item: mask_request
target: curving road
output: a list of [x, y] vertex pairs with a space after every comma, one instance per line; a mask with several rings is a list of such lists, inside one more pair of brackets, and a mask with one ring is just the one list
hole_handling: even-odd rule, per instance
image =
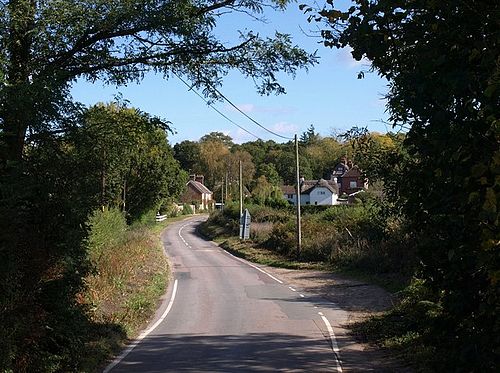
[[207, 217], [196, 217], [170, 225], [162, 234], [163, 243], [172, 265], [173, 277], [164, 301], [153, 324], [119, 357], [106, 368], [105, 372], [274, 372], [342, 372], [342, 355], [339, 350], [339, 342], [335, 335], [338, 325], [346, 321], [346, 313], [316, 295], [307, 294], [273, 276], [264, 269], [235, 257], [197, 235], [194, 227]]

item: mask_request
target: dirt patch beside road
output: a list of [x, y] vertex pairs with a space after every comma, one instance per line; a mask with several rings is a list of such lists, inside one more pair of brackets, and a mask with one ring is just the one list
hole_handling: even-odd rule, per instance
[[268, 272], [289, 284], [304, 292], [318, 295], [330, 301], [348, 313], [347, 324], [337, 326], [338, 334], [342, 344], [341, 351], [341, 356], [344, 372], [397, 372], [408, 373], [414, 371], [410, 368], [405, 366], [386, 351], [376, 346], [360, 343], [350, 332], [350, 325], [381, 313], [391, 308], [396, 300], [394, 296], [377, 285], [351, 279], [345, 276], [324, 271], [306, 270], [294, 270], [271, 267], [265, 267]]

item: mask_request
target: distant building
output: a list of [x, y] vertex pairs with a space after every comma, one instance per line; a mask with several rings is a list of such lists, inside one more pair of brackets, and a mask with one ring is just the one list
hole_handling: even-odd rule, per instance
[[186, 190], [180, 199], [182, 203], [193, 204], [198, 205], [200, 209], [204, 210], [212, 207], [213, 203], [213, 192], [208, 189], [204, 184], [204, 175], [190, 175], [190, 179], [186, 185]]
[[[301, 180], [301, 192], [300, 205], [333, 205], [338, 204], [338, 198], [339, 192], [337, 184], [331, 180], [319, 179], [321, 180]], [[295, 206], [297, 202], [296, 190], [295, 186], [285, 185], [281, 187], [284, 198]]]
[[332, 173], [331, 180], [337, 182], [339, 189], [339, 194], [341, 195], [345, 194], [349, 195], [364, 189], [367, 189], [367, 184], [366, 180], [361, 172], [357, 166], [353, 164], [345, 158], [342, 158], [341, 162], [335, 167]]

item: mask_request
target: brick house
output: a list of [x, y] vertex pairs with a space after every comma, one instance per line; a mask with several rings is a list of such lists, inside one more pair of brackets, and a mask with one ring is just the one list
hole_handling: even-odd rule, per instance
[[345, 194], [349, 195], [353, 193], [363, 189], [367, 189], [367, 183], [362, 173], [356, 165], [353, 165], [351, 161], [347, 161], [344, 157], [339, 164], [335, 167], [332, 173], [331, 180], [335, 181], [338, 185], [340, 195]]
[[204, 175], [190, 175], [190, 179], [186, 185], [186, 191], [182, 195], [180, 199], [183, 203], [198, 205], [200, 209], [204, 210], [208, 209], [212, 207], [214, 202], [212, 198], [213, 192], [208, 189], [204, 184]]

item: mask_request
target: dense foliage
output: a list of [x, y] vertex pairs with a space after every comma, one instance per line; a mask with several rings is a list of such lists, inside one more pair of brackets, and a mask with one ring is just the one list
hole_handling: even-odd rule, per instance
[[315, 64], [316, 57], [295, 46], [288, 35], [277, 33], [269, 37], [235, 30], [230, 41], [218, 39], [217, 22], [222, 18], [245, 15], [252, 19], [260, 18], [264, 8], [281, 10], [289, 1], [145, 0], [138, 1], [116, 0], [51, 0], [45, 1], [11, 0], [0, 2], [0, 245], [1, 259], [0, 268], [0, 369], [19, 371], [79, 371], [69, 357], [78, 354], [83, 342], [76, 331], [88, 322], [87, 311], [77, 300], [83, 285], [82, 279], [91, 268], [84, 243], [87, 217], [97, 208], [119, 208], [130, 221], [140, 218], [149, 210], [174, 197], [185, 180], [166, 140], [166, 122], [118, 104], [85, 109], [72, 102], [69, 91], [76, 79], [99, 80], [118, 85], [141, 80], [146, 72], [153, 71], [167, 78], [176, 75], [186, 78], [212, 98], [218, 97], [218, 88], [229, 70], [251, 76], [261, 94], [283, 93], [284, 89], [277, 80], [279, 70], [292, 75], [298, 70]]
[[[103, 253], [100, 243], [108, 245], [113, 244], [113, 237], [107, 237], [106, 233], [116, 236], [125, 230], [124, 217], [134, 221], [147, 211], [158, 208], [163, 202], [176, 197], [182, 190], [185, 180], [168, 144], [164, 122], [133, 109], [116, 104], [100, 105], [74, 113], [70, 126], [65, 133], [55, 136], [44, 134], [29, 143], [24, 159], [23, 168], [2, 182], [3, 203], [0, 208], [2, 228], [1, 299], [2, 347], [0, 351], [0, 365], [20, 372], [35, 366], [41, 371], [56, 370], [77, 370], [77, 361], [69, 358], [85, 345], [85, 336], [77, 333], [78, 329], [89, 330], [88, 309], [78, 296], [83, 290], [83, 278], [95, 264], [91, 259]], [[109, 207], [120, 212], [115, 224], [101, 231], [94, 229], [88, 240], [94, 251], [88, 253], [85, 238], [87, 230], [86, 221], [89, 216], [102, 215]], [[103, 226], [94, 224], [91, 216], [90, 226]], [[9, 186], [19, 189], [8, 191]]]
[[336, 47], [350, 46], [355, 59], [366, 58], [371, 61], [373, 69], [389, 80], [388, 109], [392, 123], [409, 128], [403, 146], [408, 155], [400, 177], [395, 179], [394, 200], [408, 219], [417, 237], [420, 266], [418, 274], [427, 290], [425, 301], [434, 302], [443, 310], [430, 326], [431, 333], [421, 330], [448, 359], [442, 361], [442, 367], [448, 370], [477, 371], [494, 370], [498, 365], [500, 289], [498, 285], [500, 269], [499, 256], [500, 156], [499, 106], [500, 42], [500, 3], [483, 0], [468, 1], [358, 0], [346, 11], [333, 8], [333, 3], [315, 13], [312, 7], [301, 6], [306, 13], [314, 12], [310, 19], [325, 21], [322, 33], [325, 45]]
[[[333, 268], [361, 272], [369, 275], [395, 289], [401, 289], [409, 282], [415, 263], [414, 237], [408, 229], [405, 221], [385, 212], [385, 202], [367, 191], [357, 204], [332, 206], [304, 206], [302, 221], [302, 250], [297, 257], [295, 229], [296, 225], [295, 210], [294, 206], [269, 206], [253, 203], [249, 198], [244, 202], [252, 217], [249, 245], [268, 250], [270, 256], [279, 255], [285, 260], [295, 261], [298, 266], [308, 263], [320, 263], [321, 268]], [[239, 232], [239, 203], [229, 203], [222, 212], [218, 211], [211, 214], [203, 229], [207, 235], [223, 237], [236, 236]]]

